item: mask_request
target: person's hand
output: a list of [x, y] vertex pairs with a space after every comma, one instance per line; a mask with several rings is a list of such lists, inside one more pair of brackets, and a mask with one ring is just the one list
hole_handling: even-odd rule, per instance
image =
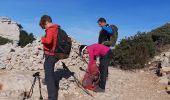
[[100, 43], [103, 45], [106, 43], [104, 42]]
[[114, 50], [115, 49], [115, 45], [114, 47], [110, 47], [111, 50]]
[[99, 66], [100, 64], [100, 57], [97, 57], [96, 60], [96, 65]]

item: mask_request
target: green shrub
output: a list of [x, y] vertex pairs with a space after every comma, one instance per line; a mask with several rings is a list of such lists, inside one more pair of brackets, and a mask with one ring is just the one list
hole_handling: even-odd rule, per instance
[[165, 24], [165, 25], [160, 27], [156, 29], [151, 31], [149, 34], [153, 35], [152, 36], [153, 41], [158, 45], [163, 45], [170, 44], [170, 24]]
[[28, 34], [25, 30], [20, 30], [19, 42], [18, 45], [22, 47], [26, 46], [27, 44], [32, 43], [35, 39], [33, 33]]
[[132, 37], [131, 37], [124, 39], [121, 40], [120, 45], [119, 43], [113, 51], [113, 60], [112, 64], [120, 65], [120, 68], [123, 69], [134, 69], [143, 68], [145, 64], [145, 63], [150, 57], [154, 56], [155, 52], [155, 47], [154, 42], [153, 42], [151, 37], [145, 33], [138, 33], [138, 34]]
[[[145, 67], [146, 62], [156, 54], [156, 51], [157, 49], [166, 45], [170, 44], [170, 24], [166, 24], [152, 31], [147, 33], [143, 32], [144, 33], [138, 32], [137, 35], [123, 39], [122, 39], [118, 45], [117, 44], [114, 50], [113, 49], [113, 54], [112, 65], [120, 65], [118, 66], [122, 69], [136, 69]], [[157, 51], [159, 54], [160, 52]]]
[[0, 45], [4, 45], [4, 44], [12, 42], [12, 41], [6, 38], [4, 38], [0, 36]]

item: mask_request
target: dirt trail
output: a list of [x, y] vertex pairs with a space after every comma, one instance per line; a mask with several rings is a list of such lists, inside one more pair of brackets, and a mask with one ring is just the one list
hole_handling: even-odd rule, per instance
[[117, 69], [113, 68], [110, 68], [109, 71], [109, 78], [107, 82], [107, 88], [105, 93], [94, 93], [92, 94], [96, 97], [92, 98], [91, 98], [87, 96], [82, 96], [81, 99], [76, 97], [73, 98], [73, 95], [67, 95], [65, 98], [65, 100], [170, 100], [170, 95], [166, 93], [164, 85], [160, 84], [158, 79], [153, 73], [149, 72], [140, 71], [136, 72], [131, 72], [127, 71], [127, 72]]
[[[109, 77], [107, 82], [106, 91], [105, 93], [99, 93], [89, 92], [95, 97], [93, 98], [91, 97], [86, 94], [78, 88], [77, 91], [72, 91], [70, 90], [66, 93], [65, 93], [60, 90], [59, 89], [59, 93], [58, 100], [170, 100], [170, 95], [166, 93], [165, 88], [166, 87], [157, 81], [159, 81], [158, 77], [151, 72], [141, 71], [134, 72], [124, 71], [117, 69], [113, 68], [109, 68]], [[0, 100], [18, 100], [18, 95], [15, 96], [17, 97], [0, 97]], [[22, 76], [20, 75], [30, 76], [30, 80], [32, 79], [31, 75], [33, 74], [31, 73], [29, 73], [17, 72], [16, 75]], [[8, 78], [8, 74], [10, 75], [10, 73], [5, 73], [6, 72], [1, 71], [0, 76], [7, 76]], [[35, 97], [39, 97], [39, 95], [38, 91], [36, 95], [35, 93]], [[47, 98], [46, 93], [45, 94], [43, 93], [43, 97], [44, 95], [46, 99]], [[46, 87], [43, 85], [44, 88], [43, 91], [44, 93], [45, 91], [44, 90]], [[32, 100], [38, 100], [36, 99], [29, 99]], [[12, 75], [14, 74], [12, 73], [11, 73]]]

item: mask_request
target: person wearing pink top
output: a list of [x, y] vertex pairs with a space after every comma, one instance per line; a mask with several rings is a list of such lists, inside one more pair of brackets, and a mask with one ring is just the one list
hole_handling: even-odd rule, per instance
[[100, 57], [100, 63], [99, 67], [100, 75], [100, 79], [98, 88], [96, 88], [96, 92], [104, 92], [105, 90], [107, 75], [108, 67], [110, 63], [112, 55], [112, 52], [110, 48], [101, 44], [93, 44], [88, 46], [84, 45], [81, 45], [79, 49], [79, 52], [82, 57], [83, 57], [84, 54], [89, 54], [89, 60], [88, 65], [89, 67], [94, 64], [96, 63], [96, 57]]

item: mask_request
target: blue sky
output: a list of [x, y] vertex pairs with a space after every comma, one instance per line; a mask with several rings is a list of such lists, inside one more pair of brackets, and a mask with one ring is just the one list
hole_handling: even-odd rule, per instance
[[135, 34], [136, 32], [141, 31], [148, 31], [164, 24], [170, 22], [170, 0], [0, 0], [0, 16], [6, 16], [16, 21], [23, 26], [26, 31], [34, 33], [36, 36], [40, 37], [44, 35], [44, 31], [39, 27], [39, 21], [41, 16], [45, 14], [50, 15], [52, 18], [54, 23], [60, 24], [65, 31], [70, 35], [79, 41], [84, 44], [89, 44], [96, 43], [98, 39], [98, 35], [100, 28], [96, 23], [99, 17], [105, 17], [108, 23], [117, 25], [119, 28], [119, 40], [125, 37], [131, 36]]

